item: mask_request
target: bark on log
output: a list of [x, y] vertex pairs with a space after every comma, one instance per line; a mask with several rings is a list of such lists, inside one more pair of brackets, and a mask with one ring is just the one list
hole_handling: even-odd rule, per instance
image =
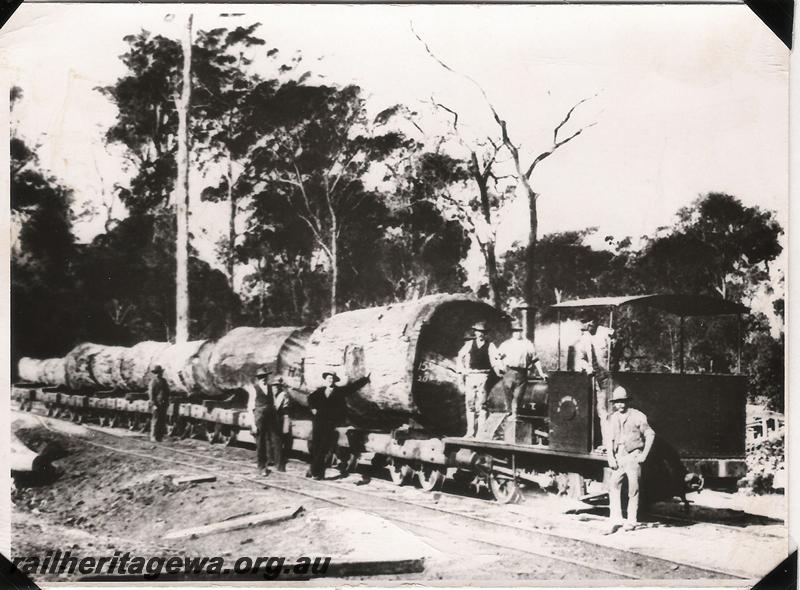
[[107, 389], [118, 388], [121, 381], [121, 360], [124, 353], [129, 350], [127, 347], [113, 346], [106, 346], [91, 358], [91, 372], [94, 378], [101, 387]]
[[103, 350], [104, 346], [92, 343], [82, 343], [75, 347], [66, 355], [65, 360], [66, 385], [71, 389], [77, 391], [86, 389], [91, 390], [100, 388], [100, 386], [92, 374], [91, 369], [92, 358], [97, 354]]
[[18, 362], [18, 377], [20, 381], [31, 383], [38, 383], [42, 382], [42, 360], [28, 357], [22, 357]]
[[120, 358], [120, 382], [116, 387], [129, 391], [140, 391], [146, 389], [151, 377], [150, 371], [159, 355], [169, 347], [169, 342], [143, 341], [124, 351]]
[[304, 389], [309, 392], [322, 384], [322, 372], [334, 369], [345, 383], [371, 373], [371, 382], [348, 398], [348, 418], [355, 425], [365, 427], [393, 427], [406, 423], [411, 419], [432, 430], [444, 434], [463, 435], [464, 423], [464, 398], [457, 374], [450, 369], [464, 341], [464, 336], [476, 321], [487, 322], [489, 341], [501, 342], [509, 335], [509, 323], [498, 310], [467, 295], [434, 295], [414, 301], [388, 306], [341, 313], [329, 319], [313, 332], [307, 345], [304, 367]]
[[210, 382], [219, 390], [226, 392], [242, 388], [253, 382], [258, 371], [265, 367], [276, 374], [281, 373], [287, 381], [292, 380], [299, 386], [301, 381], [302, 353], [305, 341], [310, 331], [301, 328], [291, 327], [268, 328], [240, 327], [229, 332], [215, 343], [206, 366], [208, 374], [197, 380], [199, 384]]
[[55, 386], [62, 386], [66, 385], [65, 363], [65, 358], [53, 358], [49, 359], [45, 359], [42, 363], [42, 381], [48, 385]]
[[190, 375], [192, 359], [197, 353], [206, 341], [203, 340], [173, 344], [160, 353], [154, 361], [152, 365], [159, 364], [164, 370], [164, 377], [168, 384], [170, 391], [177, 393], [189, 393], [189, 386], [193, 381]]
[[228, 393], [219, 389], [215, 384], [209, 368], [216, 341], [205, 341], [193, 357], [183, 373], [185, 380], [185, 384], [189, 393], [190, 397], [205, 399], [213, 399], [227, 397]]

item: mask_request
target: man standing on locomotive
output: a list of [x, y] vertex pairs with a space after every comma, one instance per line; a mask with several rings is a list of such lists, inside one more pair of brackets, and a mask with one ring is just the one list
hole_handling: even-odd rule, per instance
[[[629, 407], [629, 397], [627, 391], [619, 385], [611, 394], [611, 402], [614, 410], [609, 417], [607, 427], [607, 461], [611, 471], [609, 482], [609, 493], [611, 528], [609, 532], [613, 533], [622, 526], [623, 530], [633, 530], [637, 525], [637, 518], [641, 477], [641, 465], [647, 459], [655, 438], [655, 433], [648, 423], [647, 417], [640, 411]], [[621, 505], [622, 482], [627, 477], [628, 484], [628, 495], [627, 518], [623, 524]]]
[[153, 375], [148, 385], [148, 394], [151, 410], [151, 425], [150, 440], [154, 442], [161, 442], [166, 429], [166, 420], [169, 401], [169, 389], [166, 380], [163, 376], [163, 368], [159, 365], [155, 365], [151, 371]]
[[256, 454], [258, 471], [263, 471], [264, 475], [269, 475], [268, 460], [270, 459], [280, 467], [282, 462], [282, 457], [280, 451], [280, 438], [278, 426], [278, 419], [274, 395], [269, 383], [270, 370], [262, 369], [256, 376], [253, 413], [256, 444]]
[[485, 419], [487, 412], [487, 383], [492, 369], [500, 366], [496, 346], [486, 340], [486, 326], [484, 322], [478, 322], [472, 326], [473, 338], [465, 343], [457, 355], [457, 369], [462, 376], [465, 396], [467, 427], [466, 437], [474, 437]]
[[498, 355], [500, 367], [498, 372], [501, 377], [505, 394], [505, 409], [513, 418], [517, 414], [520, 395], [524, 390], [531, 368], [535, 368], [538, 376], [543, 379], [546, 377], [532, 341], [524, 337], [521, 323], [515, 321], [512, 325], [512, 337], [502, 343], [498, 349]]
[[325, 384], [310, 394], [308, 398], [308, 404], [312, 414], [311, 466], [306, 476], [318, 480], [324, 479], [327, 455], [336, 450], [338, 435], [336, 428], [344, 423], [346, 415], [346, 397], [359, 389], [370, 381], [370, 374], [343, 386], [336, 385], [340, 379], [334, 371], [327, 371], [322, 374]]
[[574, 346], [575, 352], [575, 370], [583, 372], [593, 376], [594, 387], [596, 394], [596, 402], [597, 412], [602, 428], [608, 415], [607, 398], [611, 383], [609, 368], [612, 330], [603, 326], [599, 326], [596, 317], [592, 314], [586, 313], [581, 318], [581, 335]]

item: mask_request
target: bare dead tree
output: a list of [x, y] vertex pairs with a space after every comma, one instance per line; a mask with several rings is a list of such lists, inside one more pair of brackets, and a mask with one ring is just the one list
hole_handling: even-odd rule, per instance
[[[485, 262], [487, 278], [492, 302], [497, 308], [502, 308], [501, 286], [496, 254], [496, 226], [497, 220], [494, 214], [502, 205], [501, 203], [493, 207], [490, 191], [490, 183], [499, 181], [501, 177], [495, 174], [494, 169], [498, 154], [504, 145], [487, 137], [488, 149], [481, 152], [474, 146], [465, 141], [459, 130], [459, 115], [456, 110], [432, 99], [434, 106], [447, 112], [452, 116], [452, 127], [453, 135], [468, 153], [468, 171], [477, 188], [478, 214], [489, 231], [485, 232], [478, 231], [477, 223], [471, 219], [465, 227], [476, 240]], [[470, 218], [472, 213], [461, 202], [459, 210], [465, 216]], [[448, 192], [443, 195], [447, 202], [454, 204], [457, 200]]]
[[538, 235], [538, 215], [537, 204], [538, 196], [533, 187], [533, 174], [539, 164], [560, 148], [579, 136], [584, 130], [595, 125], [595, 122], [585, 125], [566, 137], [560, 137], [560, 133], [578, 107], [590, 98], [585, 98], [579, 101], [569, 109], [561, 122], [553, 130], [553, 146], [533, 157], [530, 164], [526, 166], [522, 161], [520, 146], [511, 140], [507, 121], [501, 117], [482, 85], [472, 77], [454, 69], [441, 60], [431, 49], [427, 43], [415, 32], [412, 25], [411, 31], [422, 44], [430, 57], [446, 70], [469, 81], [479, 90], [492, 114], [493, 118], [499, 127], [502, 145], [509, 153], [514, 165], [515, 177], [527, 196], [530, 228], [525, 258], [526, 262], [526, 274], [525, 297], [530, 306], [536, 298], [535, 257]]

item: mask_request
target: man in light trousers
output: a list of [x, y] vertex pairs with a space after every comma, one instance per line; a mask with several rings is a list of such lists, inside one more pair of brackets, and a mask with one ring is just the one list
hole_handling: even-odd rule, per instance
[[[638, 522], [637, 518], [641, 477], [641, 465], [645, 462], [652, 447], [656, 432], [649, 426], [646, 416], [640, 411], [629, 407], [629, 397], [626, 389], [618, 385], [613, 391], [611, 397], [613, 413], [609, 415], [606, 431], [608, 436], [607, 447], [608, 455], [607, 459], [611, 472], [609, 479], [609, 494], [611, 527], [608, 533], [613, 533], [621, 527], [625, 530], [634, 530]], [[626, 477], [628, 484], [628, 496], [627, 517], [623, 524], [621, 505], [622, 484]]]

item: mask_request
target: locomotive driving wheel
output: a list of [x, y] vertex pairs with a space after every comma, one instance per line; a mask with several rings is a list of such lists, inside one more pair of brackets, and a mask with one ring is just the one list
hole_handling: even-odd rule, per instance
[[445, 480], [445, 472], [443, 467], [441, 466], [429, 463], [423, 463], [420, 468], [416, 473], [416, 475], [422, 489], [427, 492], [435, 491], [441, 488]]
[[400, 486], [408, 482], [413, 474], [413, 470], [408, 463], [399, 459], [393, 458], [388, 462], [387, 467], [393, 484]]
[[496, 501], [501, 504], [505, 504], [516, 503], [520, 501], [522, 496], [520, 488], [515, 479], [508, 476], [493, 473], [488, 476], [490, 489]]

